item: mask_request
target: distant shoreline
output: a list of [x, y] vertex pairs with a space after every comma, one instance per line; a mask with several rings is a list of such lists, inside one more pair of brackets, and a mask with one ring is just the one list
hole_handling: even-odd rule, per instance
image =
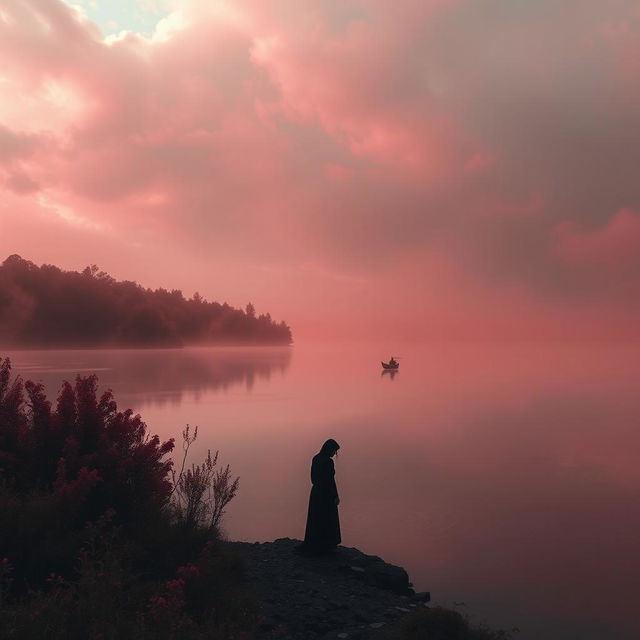
[[284, 321], [276, 322], [268, 312], [258, 313], [251, 301], [242, 309], [206, 299], [197, 292], [190, 298], [184, 296], [181, 290], [164, 288], [150, 289], [132, 281], [118, 281], [94, 265], [88, 266], [81, 272], [63, 270], [53, 265], [37, 265], [14, 254], [0, 264], [0, 333], [5, 341], [18, 348], [38, 349], [81, 348], [177, 348], [193, 344], [289, 344], [294, 339], [290, 328]]

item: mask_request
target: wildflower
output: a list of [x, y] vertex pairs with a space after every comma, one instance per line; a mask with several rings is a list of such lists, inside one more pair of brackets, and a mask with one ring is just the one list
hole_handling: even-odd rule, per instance
[[191, 564], [186, 565], [182, 566], [177, 569], [177, 574], [186, 581], [195, 579], [200, 577], [200, 570], [195, 565]]

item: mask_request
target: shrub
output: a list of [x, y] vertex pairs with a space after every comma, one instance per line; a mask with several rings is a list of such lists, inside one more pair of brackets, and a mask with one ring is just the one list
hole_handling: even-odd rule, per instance
[[501, 630], [491, 630], [484, 627], [473, 627], [466, 618], [456, 611], [437, 606], [418, 609], [405, 617], [391, 629], [382, 631], [376, 636], [377, 640], [510, 640], [511, 636], [508, 632]]
[[193, 464], [185, 470], [185, 462], [191, 445], [197, 438], [198, 426], [191, 437], [190, 428], [188, 424], [183, 432], [183, 446], [184, 454], [182, 468], [178, 476], [172, 470], [173, 482], [173, 492], [175, 511], [178, 521], [187, 528], [204, 527], [213, 531], [217, 531], [227, 505], [236, 495], [239, 485], [239, 478], [231, 479], [231, 472], [228, 464], [224, 469], [216, 469], [219, 454], [218, 450], [212, 457], [210, 449], [204, 461], [200, 465]]
[[[190, 563], [180, 566], [162, 579], [135, 574], [127, 567], [136, 551], [122, 536], [122, 529], [113, 526], [114, 513], [110, 513], [88, 525], [82, 531], [83, 542], [77, 557], [76, 580], [70, 580], [54, 572], [49, 574], [44, 586], [1, 610], [0, 640], [32, 640], [99, 638], [103, 640], [126, 638], [150, 639], [213, 640], [243, 637], [242, 630], [250, 626], [253, 620], [251, 603], [244, 592], [242, 569], [237, 558], [229, 554], [225, 547], [212, 540]], [[0, 585], [4, 575], [10, 575], [11, 567], [0, 563]]]
[[0, 360], [0, 550], [0, 616], [0, 638], [196, 638], [223, 638], [231, 631], [239, 638], [247, 622], [249, 610], [241, 583], [243, 567], [219, 543], [218, 526], [226, 505], [236, 494], [239, 479], [231, 480], [229, 468], [216, 469], [218, 454], [184, 471], [188, 451], [197, 434], [184, 430], [184, 455], [180, 473], [176, 475], [167, 454], [175, 447], [172, 439], [162, 444], [157, 436], [149, 436], [144, 421], [130, 410], [119, 412], [110, 391], [98, 396], [96, 376], [77, 377], [74, 385], [64, 382], [54, 409], [47, 399], [42, 385], [12, 377], [10, 360]]
[[173, 490], [168, 475], [173, 463], [163, 458], [174, 448], [173, 439], [161, 444], [158, 436], [148, 436], [145, 423], [130, 410], [119, 411], [110, 390], [97, 397], [97, 376], [77, 377], [74, 386], [65, 381], [53, 411], [44, 393], [43, 385], [29, 381], [24, 385], [19, 377], [9, 384], [11, 368], [9, 359], [0, 362], [0, 473], [6, 485], [22, 496], [32, 491], [49, 491], [58, 507], [75, 516], [81, 523], [98, 516], [110, 508], [115, 509], [123, 523], [145, 515], [144, 511], [162, 509]]
[[3, 522], [0, 532], [0, 547], [15, 569], [12, 590], [19, 594], [43, 582], [51, 571], [67, 574], [72, 572], [84, 524], [112, 510], [118, 523], [128, 530], [141, 532], [162, 519], [172, 491], [170, 476], [172, 461], [165, 458], [174, 447], [173, 439], [162, 444], [157, 436], [149, 436], [144, 421], [130, 410], [119, 411], [110, 390], [98, 397], [96, 376], [77, 377], [74, 385], [64, 382], [54, 408], [46, 397], [42, 385], [12, 377], [10, 359], [0, 359], [0, 506]]

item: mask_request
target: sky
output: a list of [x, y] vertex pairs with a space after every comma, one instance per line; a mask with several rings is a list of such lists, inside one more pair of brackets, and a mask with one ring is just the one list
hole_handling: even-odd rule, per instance
[[636, 0], [383, 0], [87, 0], [0, 0], [0, 261], [15, 253], [29, 260], [77, 270], [94, 263], [113, 276], [243, 306], [248, 302], [293, 326], [294, 338], [469, 340], [531, 340], [636, 339], [640, 331], [640, 147], [640, 7]]

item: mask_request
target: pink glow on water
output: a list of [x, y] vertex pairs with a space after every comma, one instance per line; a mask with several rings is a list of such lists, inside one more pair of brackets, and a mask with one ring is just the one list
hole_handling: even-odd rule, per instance
[[[291, 349], [190, 349], [182, 351], [22, 352], [12, 354], [17, 370], [55, 388], [71, 369], [97, 370], [103, 384], [113, 387], [119, 404], [140, 411], [153, 433], [178, 437], [186, 422], [199, 426], [199, 437], [192, 453], [196, 459], [212, 447], [241, 479], [240, 491], [226, 518], [227, 533], [234, 539], [257, 540], [302, 536], [308, 497], [310, 459], [325, 439], [333, 436], [341, 445], [337, 468], [343, 542], [405, 566], [418, 589], [430, 589], [438, 602], [466, 601], [470, 613], [497, 626], [519, 626], [523, 640], [544, 637], [597, 639], [608, 636], [633, 639], [637, 634], [634, 595], [640, 586], [636, 539], [640, 477], [637, 464], [640, 354], [617, 346], [464, 345], [434, 346], [403, 344], [393, 348], [364, 344], [347, 346], [305, 345]], [[382, 375], [379, 360], [400, 357], [400, 372], [394, 377]]]

